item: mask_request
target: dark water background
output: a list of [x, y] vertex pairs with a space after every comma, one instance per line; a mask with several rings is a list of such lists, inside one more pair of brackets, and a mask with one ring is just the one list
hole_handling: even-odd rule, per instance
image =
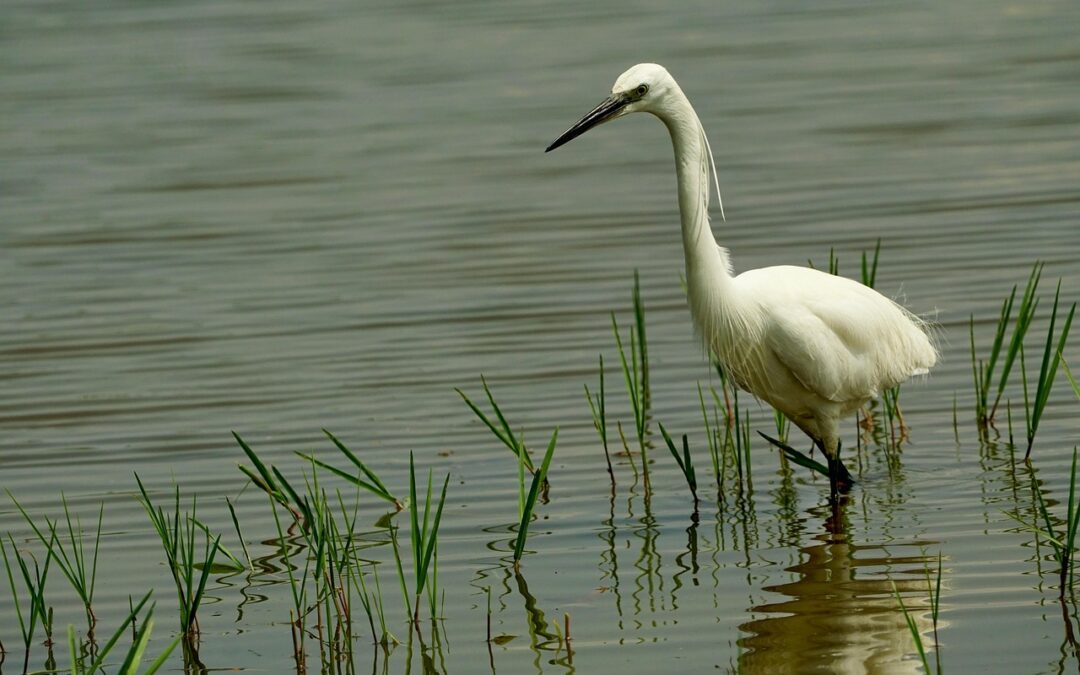
[[[0, 9], [0, 483], [35, 513], [57, 513], [61, 491], [86, 519], [103, 500], [106, 522], [97, 604], [106, 624], [149, 587], [160, 601], [155, 651], [175, 628], [167, 571], [134, 492], [133, 470], [163, 495], [173, 480], [200, 496], [202, 517], [236, 546], [223, 498], [241, 492], [235, 429], [277, 465], [298, 468], [293, 450], [331, 449], [318, 430], [325, 426], [353, 445], [400, 491], [406, 483], [408, 453], [452, 478], [439, 565], [447, 595], [445, 669], [458, 673], [486, 669], [484, 586], [494, 588], [496, 632], [522, 636], [495, 650], [498, 673], [570, 670], [545, 644], [529, 646], [525, 607], [528, 596], [552, 618], [573, 616], [576, 667], [582, 672], [713, 671], [914, 672], [913, 647], [888, 579], [919, 578], [928, 560], [945, 557], [941, 643], [949, 671], [1046, 672], [1077, 668], [1065, 635], [1048, 553], [1003, 512], [1030, 509], [1029, 475], [1002, 443], [980, 446], [972, 418], [967, 322], [973, 313], [984, 344], [1001, 300], [1038, 259], [1046, 262], [1044, 292], [1060, 277], [1068, 300], [1080, 295], [1080, 9], [1076, 2], [791, 3], [349, 2], [8, 2]], [[622, 463], [618, 499], [609, 504], [603, 460], [583, 399], [582, 383], [595, 383], [598, 352], [615, 364], [608, 311], [627, 317], [632, 271], [639, 268], [649, 315], [654, 417], [691, 434], [706, 474], [696, 383], [716, 383], [694, 340], [678, 279], [682, 263], [669, 140], [656, 121], [636, 115], [545, 156], [544, 145], [605, 95], [618, 73], [640, 60], [665, 63], [696, 105], [716, 153], [728, 220], [713, 227], [739, 269], [839, 256], [841, 273], [858, 276], [858, 253], [883, 241], [877, 287], [940, 323], [943, 361], [925, 383], [906, 386], [902, 400], [912, 434], [897, 472], [872, 451], [839, 537], [827, 537], [824, 484], [801, 474], [785, 482], [770, 449], [754, 447], [754, 496], [737, 508], [707, 499], [699, 527], [691, 527], [685, 489], [668, 456], [657, 454], [650, 512]], [[288, 593], [280, 578], [248, 580], [215, 577], [203, 615], [203, 659], [211, 668], [289, 670]], [[478, 395], [481, 372], [534, 444], [560, 425], [552, 494], [530, 542], [527, 595], [501, 562], [516, 501], [515, 464], [460, 403], [454, 386]], [[1080, 406], [1062, 381], [1051, 400], [1036, 449], [1038, 476], [1053, 499], [1061, 499], [1073, 446], [1080, 440]], [[272, 523], [264, 503], [249, 489], [239, 506], [254, 555], [273, 556]], [[8, 589], [0, 583], [0, 637], [10, 650], [19, 641]], [[82, 622], [58, 572], [53, 574], [58, 626]], [[0, 529], [27, 543], [28, 528], [4, 499]], [[391, 655], [387, 673], [417, 668], [402, 646]], [[617, 379], [609, 372], [612, 410], [629, 420]], [[754, 407], [756, 428], [771, 429], [768, 411]], [[952, 427], [954, 397], [960, 410], [960, 443]], [[1080, 364], [1077, 338], [1066, 353]]]

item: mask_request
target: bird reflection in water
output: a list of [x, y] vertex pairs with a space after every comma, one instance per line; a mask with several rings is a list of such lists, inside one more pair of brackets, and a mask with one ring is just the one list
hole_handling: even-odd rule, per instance
[[[739, 626], [748, 636], [739, 641], [744, 650], [739, 660], [739, 673], [913, 673], [922, 672], [913, 639], [893, 591], [894, 580], [928, 649], [934, 645], [932, 622], [925, 608], [928, 598], [926, 571], [938, 557], [926, 555], [926, 547], [934, 542], [918, 541], [880, 545], [860, 545], [851, 542], [844, 512], [848, 502], [845, 498], [834, 507], [826, 506], [810, 511], [816, 515], [827, 514], [823, 532], [815, 536], [812, 544], [800, 548], [802, 561], [787, 570], [798, 575], [796, 580], [763, 589], [781, 597], [777, 601], [753, 607], [749, 610], [756, 618]], [[916, 549], [916, 555], [896, 555], [897, 549]]]

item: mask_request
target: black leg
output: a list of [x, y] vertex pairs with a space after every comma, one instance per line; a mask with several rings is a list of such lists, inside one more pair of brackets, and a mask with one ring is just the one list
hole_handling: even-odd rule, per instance
[[842, 462], [839, 456], [840, 452], [840, 445], [838, 442], [837, 451], [837, 455], [835, 460], [823, 451], [827, 458], [829, 467], [831, 495], [834, 499], [840, 494], [848, 492], [853, 484], [854, 480]]

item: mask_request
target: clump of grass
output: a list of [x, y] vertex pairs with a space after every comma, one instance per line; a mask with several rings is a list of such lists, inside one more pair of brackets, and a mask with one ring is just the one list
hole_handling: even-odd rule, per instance
[[44, 564], [40, 566], [36, 557], [28, 553], [25, 557], [18, 548], [12, 536], [8, 533], [12, 556], [17, 564], [23, 584], [28, 594], [28, 607], [25, 617], [22, 609], [11, 560], [8, 555], [7, 544], [0, 538], [0, 553], [3, 557], [11, 594], [10, 598], [15, 609], [24, 647], [23, 673], [28, 670], [31, 647], [39, 622], [46, 633], [46, 644], [52, 644], [52, 632], [53, 612], [51, 607], [46, 607], [44, 596], [52, 554], [46, 554]]
[[882, 406], [885, 413], [886, 420], [889, 430], [889, 440], [891, 445], [895, 446], [907, 437], [907, 429], [903, 419], [902, 413], [899, 405], [900, 387], [898, 386], [892, 388], [886, 389], [882, 392]]
[[454, 389], [466, 404], [494, 435], [523, 462], [530, 472], [534, 472], [535, 470], [532, 460], [525, 445], [523, 436], [519, 436], [513, 430], [491, 392], [483, 375], [481, 375], [482, 387], [495, 416], [497, 423], [491, 419], [460, 389]]
[[[180, 614], [180, 630], [187, 640], [194, 641], [198, 634], [197, 615], [215, 558], [219, 550], [220, 536], [212, 537], [208, 529], [196, 520], [197, 499], [192, 496], [191, 511], [181, 515], [179, 486], [174, 487], [173, 513], [169, 517], [161, 506], [155, 507], [137, 473], [136, 478], [141, 495], [140, 502], [148, 515], [165, 552], [167, 565], [175, 584]], [[197, 530], [202, 530], [204, 542], [200, 552], [196, 534]]]
[[[535, 506], [541, 487], [546, 478], [556, 445], [558, 434], [558, 427], [553, 433], [538, 471], [534, 474], [528, 493], [524, 500], [520, 502], [520, 518], [514, 548], [513, 558], [515, 571], [520, 571], [520, 562], [524, 551], [530, 523], [532, 519]], [[519, 473], [519, 480], [523, 477]]]
[[711, 424], [704, 396], [699, 384], [699, 399], [709, 450], [718, 488], [722, 493], [728, 474], [733, 473], [738, 482], [738, 490], [750, 489], [752, 477], [750, 458], [750, 435], [749, 412], [740, 409], [737, 389], [730, 384], [722, 368], [714, 359], [714, 364], [720, 379], [720, 388], [723, 398], [714, 386], [709, 389], [713, 407]]
[[325, 469], [349, 482], [394, 505], [397, 511], [404, 510], [404, 504], [396, 497], [390, 491], [376, 473], [369, 468], [362, 460], [342, 442], [328, 430], [323, 429], [324, 433], [338, 449], [356, 468], [357, 474], [351, 474], [319, 460], [308, 454], [297, 453], [300, 457], [310, 460], [313, 464]]
[[[972, 366], [976, 403], [976, 420], [980, 427], [984, 428], [992, 423], [1005, 390], [1013, 366], [1022, 349], [1024, 340], [1033, 320], [1038, 304], [1036, 294], [1043, 267], [1042, 262], [1036, 262], [1030, 274], [1013, 323], [1012, 314], [1016, 299], [1017, 285], [1013, 286], [1009, 296], [1003, 301], [989, 354], [985, 361], [978, 358], [975, 342], [974, 315], [970, 318], [969, 331]], [[997, 382], [995, 395], [991, 404], [989, 397], [995, 378]], [[1005, 336], [1011, 323], [1013, 327], [1009, 343], [1005, 345]], [[997, 367], [1000, 359], [1001, 363], [1000, 373]]]
[[[445, 478], [440, 497], [432, 520], [431, 511], [434, 504], [432, 497], [432, 473], [429, 469], [422, 520], [420, 516], [420, 505], [417, 495], [415, 466], [412, 453], [410, 453], [410, 534], [414, 571], [414, 590], [413, 621], [418, 625], [420, 599], [431, 577], [431, 586], [438, 584], [437, 574], [431, 574], [438, 544], [438, 532], [443, 511], [450, 474]], [[433, 611], [435, 592], [432, 592], [430, 598]], [[437, 562], [433, 567], [437, 571]]]
[[66, 538], [61, 538], [58, 533], [58, 521], [44, 517], [48, 535], [35, 523], [28, 513], [9, 491], [8, 495], [41, 543], [48, 549], [49, 553], [71, 585], [82, 602], [88, 626], [87, 637], [93, 639], [94, 628], [97, 620], [92, 607], [96, 580], [97, 564], [100, 546], [104, 504], [100, 506], [93, 542], [92, 550], [88, 551], [81, 520], [77, 513], [73, 521], [66, 497], [62, 497]]
[[[1025, 461], [1029, 458], [1037, 431], [1055, 379], [1058, 365], [1061, 359], [1077, 306], [1075, 302], [1071, 305], [1055, 347], [1055, 326], [1058, 315], [1061, 285], [1059, 280], [1055, 294], [1050, 320], [1033, 401], [1029, 401], [1026, 371], [1022, 362], [1023, 383], [1027, 434], [1027, 448], [1025, 454]], [[1024, 352], [1021, 348], [1021, 360]]]
[[[699, 381], [698, 388], [699, 402], [703, 420], [710, 457], [716, 479], [717, 487], [722, 490], [723, 486], [723, 470], [724, 458], [721, 448], [720, 430], [721, 424], [715, 407], [713, 413], [713, 424], [710, 424], [710, 418], [706, 406], [702, 388]], [[711, 390], [715, 397], [715, 389]]]
[[734, 438], [734, 458], [740, 481], [744, 481], [748, 488], [752, 483], [752, 467], [750, 451], [750, 430], [749, 411], [745, 411], [741, 421], [739, 414], [738, 391], [734, 390], [733, 397], [734, 427], [732, 431]]
[[624, 379], [634, 418], [634, 426], [642, 461], [644, 484], [647, 493], [651, 490], [648, 455], [648, 445], [646, 441], [648, 410], [650, 405], [649, 362], [645, 321], [645, 310], [640, 291], [639, 276], [635, 270], [633, 296], [634, 323], [631, 327], [629, 344], [630, 352], [628, 359], [614, 311], [611, 315], [612, 326]]
[[790, 421], [783, 413], [778, 410], [774, 410], [774, 421], [777, 437], [781, 442], [786, 443], [788, 439], [788, 435], [790, 427]]
[[662, 423], [658, 425], [661, 433], [668, 448], [675, 460], [687, 483], [692, 495], [694, 504], [694, 512], [697, 512], [699, 503], [697, 491], [697, 481], [696, 474], [689, 448], [687, 435], [683, 433], [682, 440], [682, 454], [680, 454], [666, 429]]

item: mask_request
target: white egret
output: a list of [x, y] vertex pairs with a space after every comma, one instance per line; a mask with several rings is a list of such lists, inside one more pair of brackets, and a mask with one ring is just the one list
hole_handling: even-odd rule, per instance
[[616, 79], [611, 95], [548, 146], [549, 152], [600, 124], [636, 112], [652, 113], [667, 126], [674, 148], [689, 305], [696, 329], [734, 383], [782, 412], [814, 441], [829, 461], [830, 484], [833, 497], [851, 481], [840, 460], [839, 419], [855, 412], [882, 392], [918, 374], [926, 374], [938, 355], [923, 323], [903, 307], [863, 284], [816, 270], [797, 266], [774, 266], [733, 274], [727, 250], [717, 245], [709, 221], [711, 151], [703, 127], [687, 97], [666, 69], [656, 64], [638, 64]]

